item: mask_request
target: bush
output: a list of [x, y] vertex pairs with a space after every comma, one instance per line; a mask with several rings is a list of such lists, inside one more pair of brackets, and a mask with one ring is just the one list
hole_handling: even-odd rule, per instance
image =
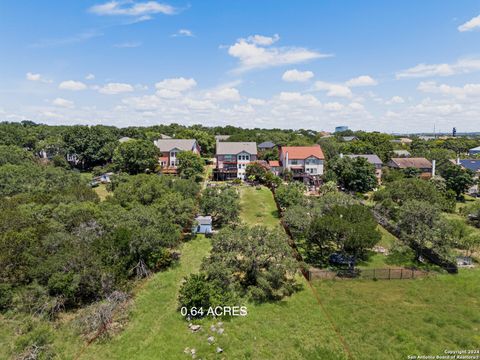
[[[193, 274], [188, 277], [185, 281], [180, 289], [180, 293], [178, 297], [179, 309], [186, 307], [188, 311], [194, 307], [198, 309], [200, 308], [207, 309], [213, 304], [211, 300], [213, 293], [211, 283], [209, 282], [204, 274]], [[197, 316], [198, 317], [202, 316], [199, 313]]]
[[2, 312], [8, 310], [11, 305], [13, 297], [13, 291], [11, 285], [7, 284], [0, 284], [0, 312]]

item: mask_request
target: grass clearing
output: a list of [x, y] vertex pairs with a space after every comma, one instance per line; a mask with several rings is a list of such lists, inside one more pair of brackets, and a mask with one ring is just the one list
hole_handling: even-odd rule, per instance
[[274, 227], [279, 226], [279, 214], [271, 192], [267, 187], [263, 186], [255, 187], [257, 186], [239, 186], [241, 211], [240, 215], [241, 219], [246, 223], [250, 225], [264, 225], [270, 227]]
[[316, 281], [315, 287], [321, 295], [327, 308], [352, 351], [355, 359], [406, 359], [408, 354], [429, 355], [442, 355], [445, 349], [479, 349], [480, 342], [480, 270], [461, 270], [459, 275], [440, 275], [422, 279], [410, 280], [370, 281], [366, 280], [344, 281]]
[[110, 194], [108, 190], [107, 192], [106, 185], [107, 184], [99, 184], [99, 185], [93, 188], [93, 189], [97, 194], [102, 202], [103, 201], [104, 201], [109, 194]]

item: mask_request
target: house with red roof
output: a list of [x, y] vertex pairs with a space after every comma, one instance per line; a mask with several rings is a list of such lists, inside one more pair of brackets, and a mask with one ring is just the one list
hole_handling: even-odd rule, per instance
[[280, 147], [279, 160], [283, 172], [287, 171], [291, 171], [294, 179], [302, 180], [303, 182], [308, 183], [318, 184], [321, 176], [324, 172], [324, 164], [325, 158], [320, 145], [314, 145], [312, 146], [284, 146]]

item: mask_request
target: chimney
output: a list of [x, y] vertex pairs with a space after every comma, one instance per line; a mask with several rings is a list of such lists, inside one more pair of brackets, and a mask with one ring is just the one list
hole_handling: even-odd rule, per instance
[[432, 177], [435, 177], [436, 171], [436, 160], [432, 160]]
[[460, 161], [460, 157], [458, 156], [457, 155], [456, 163], [457, 165], [461, 165]]
[[285, 161], [284, 168], [288, 168], [288, 160], [289, 156], [288, 155], [288, 150], [285, 154]]

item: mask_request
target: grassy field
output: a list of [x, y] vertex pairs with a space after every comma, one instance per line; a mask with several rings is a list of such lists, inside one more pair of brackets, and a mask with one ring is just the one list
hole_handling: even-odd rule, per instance
[[406, 359], [408, 354], [427, 355], [441, 355], [445, 349], [478, 349], [480, 345], [480, 273], [478, 269], [462, 271], [457, 276], [442, 275], [429, 278], [412, 280], [370, 281], [330, 281], [316, 282], [315, 287], [321, 295], [327, 308], [350, 347], [355, 359]]
[[272, 227], [279, 226], [279, 215], [271, 193], [269, 189], [263, 186], [260, 187], [248, 186], [239, 187], [240, 194], [241, 218], [244, 222], [250, 225], [254, 225], [259, 224]]
[[[304, 278], [298, 278], [304, 288], [283, 301], [258, 305], [248, 303], [248, 316], [225, 320], [223, 327], [225, 331], [223, 335], [213, 334], [208, 328], [218, 320], [206, 318], [197, 322], [203, 327], [198, 333], [190, 333], [186, 322], [177, 311], [177, 295], [183, 276], [197, 271], [204, 256], [208, 255], [210, 244], [207, 238], [199, 237], [184, 244], [181, 250], [181, 259], [178, 265], [164, 272], [158, 273], [142, 283], [136, 291], [128, 322], [121, 333], [109, 339], [96, 342], [84, 349], [85, 344], [73, 331], [69, 320], [56, 325], [54, 346], [59, 359], [72, 359], [81, 353], [80, 359], [192, 359], [182, 351], [187, 347], [196, 349], [197, 359], [347, 359], [346, 353], [338, 335], [333, 329], [326, 314], [330, 315], [352, 354], [352, 359], [406, 359], [408, 354], [427, 355], [443, 354], [444, 349], [474, 349], [480, 347], [480, 270], [462, 271], [457, 276], [440, 275], [422, 279], [410, 280], [374, 281], [366, 280], [317, 281], [312, 284], [324, 309], [320, 305]], [[271, 193], [265, 188], [241, 187], [242, 205], [241, 219], [250, 224], [261, 223], [278, 227], [278, 217]], [[0, 347], [11, 342], [15, 327], [0, 318]], [[396, 239], [382, 229], [381, 245], [387, 247], [395, 243]], [[215, 344], [209, 345], [206, 338], [210, 335], [215, 336]], [[215, 352], [217, 345], [223, 349], [222, 355]]]

